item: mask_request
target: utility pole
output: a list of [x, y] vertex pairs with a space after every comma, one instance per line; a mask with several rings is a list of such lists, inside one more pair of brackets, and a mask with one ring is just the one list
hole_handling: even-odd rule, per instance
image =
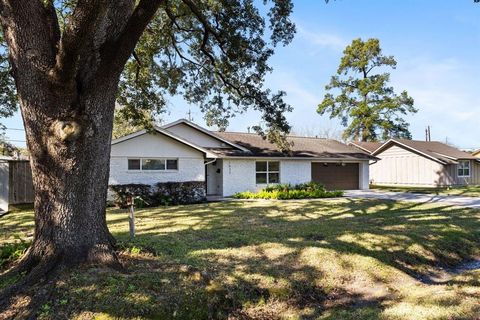
[[430, 125], [428, 125], [425, 130], [425, 141], [431, 141], [431, 134]]
[[188, 119], [189, 121], [193, 121], [192, 113], [190, 109], [189, 110], [187, 113]]

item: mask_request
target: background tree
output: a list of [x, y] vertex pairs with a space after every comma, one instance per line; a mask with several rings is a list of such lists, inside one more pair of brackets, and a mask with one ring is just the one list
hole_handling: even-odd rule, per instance
[[117, 105], [115, 109], [114, 114], [112, 134], [112, 139], [116, 139], [140, 130], [145, 129], [151, 129], [155, 125], [156, 119], [152, 114], [151, 110], [145, 110], [142, 114], [135, 110], [135, 114], [133, 118], [129, 112], [132, 109], [127, 108]]
[[5, 135], [0, 135], [0, 155], [5, 156], [16, 156], [20, 154], [20, 149], [14, 145], [7, 141]]
[[[35, 0], [0, 0], [0, 21], [9, 56], [9, 75], [13, 75], [26, 131], [27, 144], [30, 152], [35, 195], [35, 229], [33, 243], [15, 271], [29, 274], [12, 291], [34, 281], [57, 267], [87, 262], [118, 266], [112, 238], [107, 228], [105, 214], [113, 117], [116, 100], [133, 114], [149, 110], [159, 111], [165, 106], [166, 96], [176, 94], [199, 106], [206, 113], [209, 124], [223, 123], [236, 113], [252, 108], [261, 111], [267, 136], [278, 140], [290, 129], [284, 115], [291, 108], [283, 102], [283, 92], [273, 94], [263, 87], [265, 75], [272, 70], [267, 63], [278, 44], [286, 45], [292, 40], [295, 29], [289, 18], [292, 8], [290, 0], [254, 2], [247, 0], [194, 1], [190, 0], [84, 0], [71, 1]], [[11, 78], [6, 77], [0, 85], [0, 92], [11, 84]]]
[[[18, 109], [18, 104], [15, 87], [14, 80], [11, 74], [11, 69], [7, 54], [8, 49], [7, 49], [3, 34], [0, 28], [0, 119], [12, 116]], [[4, 127], [0, 122], [0, 133], [4, 131]]]
[[405, 90], [399, 95], [395, 94], [393, 87], [387, 86], [390, 79], [390, 73], [373, 73], [379, 69], [390, 68], [395, 69], [397, 64], [393, 56], [383, 56], [378, 39], [370, 39], [365, 42], [360, 39], [355, 39], [345, 50], [336, 74], [331, 79], [330, 83], [325, 87], [328, 92], [316, 111], [321, 114], [329, 113], [331, 118], [340, 118], [342, 124], [346, 129], [343, 135], [344, 139], [349, 139], [365, 141], [376, 141], [380, 139], [386, 140], [391, 137], [412, 139], [409, 129], [409, 125], [402, 117], [410, 113], [416, 113], [418, 109], [414, 108], [414, 101]]

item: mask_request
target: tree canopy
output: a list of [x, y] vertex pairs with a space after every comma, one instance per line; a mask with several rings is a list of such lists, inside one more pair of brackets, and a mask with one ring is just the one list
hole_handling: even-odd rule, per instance
[[1, 73], [0, 90], [8, 112], [16, 108], [17, 99], [23, 116], [35, 194], [35, 230], [32, 244], [13, 272], [29, 274], [13, 286], [0, 293], [0, 306], [13, 293], [41, 279], [45, 274], [61, 267], [89, 263], [120, 267], [114, 240], [108, 230], [105, 215], [109, 178], [111, 141], [115, 107], [120, 105], [130, 124], [135, 126], [151, 122], [151, 118], [164, 110], [169, 96], [179, 95], [199, 107], [206, 114], [207, 124], [225, 127], [232, 116], [253, 108], [261, 113], [259, 131], [271, 140], [285, 141], [285, 133], [290, 130], [284, 114], [291, 109], [283, 100], [284, 92], [272, 92], [264, 86], [264, 78], [272, 70], [268, 63], [277, 46], [289, 44], [296, 30], [289, 18], [293, 7], [291, 0], [198, 0], [0, 0], [1, 42], [8, 44], [0, 52]]
[[[286, 132], [290, 129], [284, 114], [292, 108], [283, 101], [284, 92], [273, 93], [263, 87], [265, 75], [273, 69], [267, 63], [277, 45], [286, 45], [292, 40], [296, 28], [289, 18], [293, 5], [289, 0], [263, 1], [264, 8], [250, 0], [220, 1], [215, 2], [183, 0], [138, 0], [136, 7], [132, 6], [133, 1], [118, 1], [113, 4], [131, 11], [155, 12], [138, 41], [121, 74], [117, 102], [126, 108], [124, 112], [135, 125], [145, 125], [151, 120], [144, 114], [155, 115], [164, 112], [169, 96], [180, 95], [188, 102], [199, 107], [204, 114], [208, 125], [216, 125], [221, 128], [227, 127], [229, 119], [250, 107], [261, 112], [263, 125], [268, 130]], [[93, 29], [100, 29], [98, 23], [108, 11], [107, 1], [43, 1], [44, 10], [53, 14], [52, 27], [62, 43], [78, 31], [76, 27], [82, 24], [83, 32], [92, 33], [76, 40], [87, 42], [106, 36]], [[17, 108], [16, 94], [11, 67], [7, 58], [8, 52], [2, 34], [0, 34], [0, 91], [0, 117], [10, 116]], [[97, 8], [98, 14], [89, 16], [84, 15], [89, 6]], [[78, 19], [91, 19], [88, 25]]]
[[387, 68], [395, 69], [397, 64], [395, 57], [383, 55], [378, 38], [365, 41], [356, 38], [345, 50], [336, 74], [332, 76], [330, 82], [325, 88], [327, 92], [322, 102], [318, 107], [317, 111], [321, 114], [330, 114], [330, 118], [339, 118], [346, 129], [343, 135], [344, 139], [349, 139], [365, 141], [376, 141], [380, 139], [386, 140], [391, 137], [397, 137], [411, 139], [408, 123], [402, 117], [408, 114], [418, 112], [414, 105], [414, 101], [405, 90], [397, 95], [392, 87], [387, 85], [390, 80], [390, 72], [376, 73], [375, 71]]

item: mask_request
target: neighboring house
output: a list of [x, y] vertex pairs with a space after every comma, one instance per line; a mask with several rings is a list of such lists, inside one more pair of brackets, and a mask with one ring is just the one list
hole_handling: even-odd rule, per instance
[[369, 161], [376, 159], [364, 152], [334, 140], [289, 136], [288, 141], [293, 143], [289, 154], [282, 153], [277, 146], [252, 133], [212, 132], [186, 120], [182, 119], [164, 126], [154, 128], [153, 133], [143, 130], [112, 141], [111, 152], [110, 185], [134, 183], [152, 184], [160, 182], [204, 181], [207, 195], [229, 196], [242, 191], [255, 191], [270, 184], [285, 183], [297, 184], [313, 181], [322, 183], [329, 189], [369, 189]]
[[475, 151], [471, 154], [475, 157], [480, 158], [480, 149]]
[[[371, 155], [381, 159], [370, 164], [370, 175], [371, 183], [375, 185], [427, 186], [443, 186], [476, 185], [480, 184], [480, 159], [475, 157], [468, 153], [443, 143], [435, 141], [419, 141], [399, 139], [391, 139], [371, 151]], [[361, 148], [361, 143], [357, 147]]]

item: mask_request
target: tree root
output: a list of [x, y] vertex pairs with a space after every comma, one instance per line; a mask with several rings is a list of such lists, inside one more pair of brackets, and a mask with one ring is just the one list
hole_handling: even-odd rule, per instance
[[[121, 272], [125, 271], [116, 254], [112, 247], [107, 245], [96, 246], [86, 254], [80, 257], [69, 254], [53, 254], [46, 256], [40, 257], [33, 252], [32, 247], [28, 250], [23, 259], [15, 266], [0, 276], [0, 283], [16, 275], [24, 275], [21, 279], [12, 285], [0, 291], [0, 314], [10, 307], [17, 296], [27, 293], [30, 288], [35, 285], [44, 283], [56, 277], [60, 271], [68, 267], [84, 265], [99, 265], [111, 268]], [[35, 306], [29, 306], [29, 308], [35, 308]]]
[[[10, 306], [15, 296], [26, 293], [29, 288], [35, 284], [42, 283], [47, 280], [49, 276], [53, 276], [57, 273], [54, 271], [58, 270], [58, 266], [59, 256], [54, 256], [43, 260], [39, 263], [27, 274], [17, 282], [10, 286], [4, 289], [0, 293], [0, 313]], [[6, 277], [7, 275], [12, 276], [14, 275], [13, 271], [17, 272], [20, 270], [25, 270], [27, 266], [21, 265], [3, 275], [2, 278]]]

